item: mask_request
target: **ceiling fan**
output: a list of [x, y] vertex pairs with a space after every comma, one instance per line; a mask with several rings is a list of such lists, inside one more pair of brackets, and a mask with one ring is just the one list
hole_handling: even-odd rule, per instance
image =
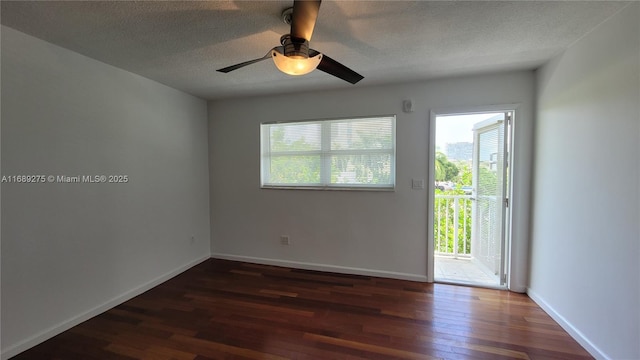
[[272, 58], [277, 68], [284, 73], [292, 75], [304, 75], [316, 69], [337, 77], [350, 83], [354, 84], [362, 80], [363, 76], [316, 50], [309, 48], [309, 43], [314, 29], [320, 6], [321, 0], [295, 0], [292, 10], [287, 8], [283, 13], [283, 20], [291, 25], [290, 34], [283, 35], [280, 40], [282, 46], [277, 46], [272, 49], [263, 57], [216, 70], [220, 72], [227, 73], [238, 69], [267, 59]]

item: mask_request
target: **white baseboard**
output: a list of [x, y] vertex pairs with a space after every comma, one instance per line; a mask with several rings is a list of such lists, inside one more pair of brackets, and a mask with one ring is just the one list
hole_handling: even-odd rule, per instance
[[293, 268], [338, 273], [379, 277], [413, 281], [422, 282], [427, 282], [427, 275], [421, 275], [370, 269], [358, 268], [324, 264], [313, 263], [274, 259], [245, 256], [217, 253], [212, 253], [211, 258], [237, 261]]
[[565, 318], [561, 315], [541, 297], [534, 291], [527, 287], [527, 295], [537, 304], [551, 317], [596, 359], [603, 360], [610, 360], [611, 358], [604, 353], [581, 332], [576, 328]]
[[111, 299], [104, 303], [87, 311], [62, 322], [47, 329], [25, 340], [10, 346], [3, 350], [0, 357], [3, 360], [10, 358], [55, 336], [73, 327], [133, 298], [170, 279], [194, 266], [210, 258], [208, 255], [190, 262], [164, 274], [152, 280]]

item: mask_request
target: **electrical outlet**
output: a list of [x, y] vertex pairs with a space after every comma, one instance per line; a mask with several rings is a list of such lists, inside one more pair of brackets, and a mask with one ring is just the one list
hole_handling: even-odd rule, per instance
[[280, 241], [281, 245], [290, 245], [290, 237], [287, 235], [283, 235], [280, 237]]

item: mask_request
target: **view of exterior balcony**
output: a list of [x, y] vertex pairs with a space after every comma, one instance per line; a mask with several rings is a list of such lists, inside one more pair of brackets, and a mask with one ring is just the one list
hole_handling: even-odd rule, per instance
[[450, 282], [484, 286], [500, 286], [499, 272], [499, 237], [492, 233], [492, 228], [473, 223], [473, 218], [480, 222], [491, 223], [496, 216], [494, 209], [495, 198], [489, 197], [477, 199], [470, 195], [460, 195], [436, 194], [434, 200], [435, 209], [434, 216], [435, 281]]

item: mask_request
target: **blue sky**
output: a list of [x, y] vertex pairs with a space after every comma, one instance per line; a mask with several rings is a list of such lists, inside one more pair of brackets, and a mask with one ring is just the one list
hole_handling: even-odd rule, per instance
[[454, 115], [448, 116], [438, 116], [436, 119], [436, 146], [444, 151], [446, 143], [465, 142], [473, 142], [473, 134], [472, 129], [474, 124], [495, 116], [498, 113], [484, 113], [482, 114]]

